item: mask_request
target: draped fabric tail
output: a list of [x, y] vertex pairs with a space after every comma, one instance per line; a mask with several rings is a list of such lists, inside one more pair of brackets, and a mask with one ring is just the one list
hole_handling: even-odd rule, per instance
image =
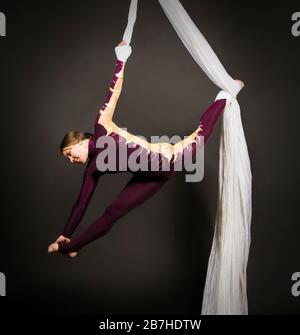
[[[224, 109], [219, 152], [219, 181], [218, 200], [213, 243], [209, 261], [202, 305], [202, 314], [227, 314], [231, 315], [248, 314], [247, 295], [247, 285], [246, 272], [250, 245], [251, 205], [251, 173], [249, 157], [240, 115], [240, 108], [236, 99], [232, 99]], [[220, 91], [216, 99], [226, 98], [230, 99], [227, 92]]]

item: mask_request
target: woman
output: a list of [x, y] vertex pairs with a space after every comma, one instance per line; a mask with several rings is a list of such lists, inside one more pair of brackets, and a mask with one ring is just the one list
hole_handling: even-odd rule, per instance
[[[115, 108], [122, 89], [124, 70], [126, 61], [131, 53], [131, 48], [123, 40], [116, 49], [117, 59], [115, 72], [104, 104], [96, 116], [94, 127], [94, 134], [75, 132], [70, 132], [65, 135], [60, 147], [62, 154], [69, 159], [72, 163], [83, 164], [87, 163], [83, 179], [83, 183], [78, 197], [73, 207], [69, 218], [62, 233], [55, 242], [48, 247], [48, 253], [61, 252], [74, 258], [81, 248], [109, 231], [114, 223], [132, 209], [144, 202], [159, 190], [169, 179], [175, 175], [175, 163], [187, 150], [192, 153], [193, 159], [197, 151], [197, 140], [203, 136], [205, 144], [211, 134], [215, 125], [222, 113], [226, 104], [226, 99], [217, 100], [210, 105], [201, 117], [199, 126], [192, 134], [183, 140], [173, 145], [168, 143], [150, 143], [118, 127], [112, 120]], [[126, 145], [127, 157], [138, 151], [147, 155], [148, 170], [136, 170], [131, 168], [127, 169], [133, 176], [114, 201], [110, 204], [99, 218], [77, 237], [70, 239], [83, 216], [100, 177], [106, 173], [115, 173], [125, 171], [121, 161], [117, 159], [116, 165], [118, 169], [102, 171], [97, 162], [97, 158], [104, 151], [103, 147], [96, 146], [99, 140], [108, 138], [114, 142], [116, 150], [120, 151], [121, 145]], [[159, 167], [159, 170], [150, 170], [154, 159]], [[169, 166], [169, 171], [163, 171], [163, 166], [167, 162]], [[242, 86], [243, 82], [239, 81]]]

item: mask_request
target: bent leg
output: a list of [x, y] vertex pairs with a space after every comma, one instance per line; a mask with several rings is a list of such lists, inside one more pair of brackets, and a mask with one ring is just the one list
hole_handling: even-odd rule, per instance
[[99, 218], [77, 237], [73, 239], [68, 243], [59, 243], [59, 251], [66, 253], [73, 251], [77, 251], [87, 244], [104, 235], [112, 228], [114, 222], [134, 208], [146, 201], [148, 199], [162, 187], [168, 179], [167, 177], [150, 177], [140, 174], [135, 174], [112, 203]]

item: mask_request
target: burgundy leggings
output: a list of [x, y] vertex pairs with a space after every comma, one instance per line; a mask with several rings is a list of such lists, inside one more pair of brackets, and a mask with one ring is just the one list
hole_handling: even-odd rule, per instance
[[[157, 192], [168, 180], [177, 173], [173, 171], [149, 172], [136, 172], [112, 203], [108, 206], [102, 215], [84, 231], [79, 236], [72, 238], [69, 243], [63, 242], [59, 242], [59, 252], [68, 253], [74, 251], [78, 251], [84, 246], [107, 233], [112, 227], [115, 222], [131, 210], [144, 202]], [[222, 113], [226, 104], [226, 100], [224, 99], [214, 101], [202, 115], [200, 120], [202, 128], [200, 135], [204, 136], [204, 142], [205, 144], [213, 131], [215, 125]], [[193, 156], [196, 152], [195, 148], [193, 145]]]

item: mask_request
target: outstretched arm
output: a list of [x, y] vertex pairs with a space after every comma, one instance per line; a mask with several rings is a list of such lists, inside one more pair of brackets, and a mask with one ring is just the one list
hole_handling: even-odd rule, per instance
[[100, 117], [98, 121], [98, 123], [102, 124], [103, 122], [107, 122], [111, 121], [117, 104], [119, 98], [121, 93], [123, 82], [123, 78], [125, 63], [119, 60], [117, 60], [113, 77], [109, 88], [109, 92], [107, 94], [104, 105], [101, 107], [100, 112]]
[[98, 219], [77, 237], [73, 238], [69, 243], [61, 242], [59, 244], [59, 251], [65, 253], [77, 252], [84, 246], [107, 233], [118, 219], [122, 217], [131, 210], [144, 202], [158, 191], [166, 182], [169, 178], [168, 176], [157, 178], [150, 178], [139, 175], [134, 175], [113, 202]]
[[83, 178], [83, 182], [80, 191], [79, 195], [72, 209], [71, 213], [62, 233], [63, 236], [68, 238], [72, 236], [73, 233], [79, 224], [84, 214], [93, 194], [100, 176], [100, 172], [95, 174], [85, 174]]
[[115, 71], [104, 103], [100, 110], [100, 115], [98, 123], [103, 124], [110, 122], [112, 119], [117, 103], [121, 93], [123, 83], [124, 73], [125, 64], [127, 59], [131, 53], [131, 47], [127, 45], [125, 41], [122, 41], [115, 49], [117, 57], [117, 63], [116, 61]]

